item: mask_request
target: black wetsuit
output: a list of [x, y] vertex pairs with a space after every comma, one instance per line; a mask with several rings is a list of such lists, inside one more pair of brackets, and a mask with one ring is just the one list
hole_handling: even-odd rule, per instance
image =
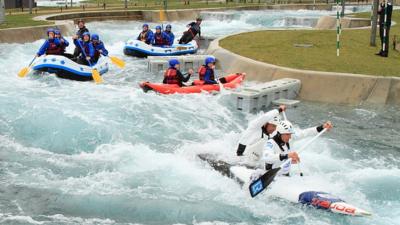
[[201, 36], [201, 29], [200, 24], [195, 23], [197, 22], [193, 22], [187, 25], [191, 27], [188, 30], [183, 33], [183, 35], [179, 41], [179, 44], [186, 44], [193, 40], [196, 35], [199, 34], [197, 35]]

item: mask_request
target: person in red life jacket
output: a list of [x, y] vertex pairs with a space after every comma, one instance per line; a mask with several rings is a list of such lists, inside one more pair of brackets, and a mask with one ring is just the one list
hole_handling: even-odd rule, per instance
[[166, 34], [168, 42], [166, 45], [171, 46], [173, 45], [175, 37], [171, 30], [172, 28], [172, 27], [169, 23], [166, 27], [165, 31], [163, 32]]
[[180, 64], [178, 60], [176, 59], [170, 59], [169, 62], [170, 67], [166, 70], [164, 74], [164, 78], [163, 83], [166, 84], [176, 84], [180, 86], [184, 86], [183, 82], [187, 82], [190, 78], [190, 77], [193, 73], [193, 69], [189, 69], [188, 73], [184, 75], [180, 72]]
[[95, 50], [90, 40], [90, 34], [89, 32], [85, 32], [83, 35], [83, 40], [80, 40], [75, 37], [74, 38], [74, 43], [77, 48], [82, 48], [84, 51], [84, 53], [80, 52], [79, 58], [77, 59], [77, 63], [84, 65], [89, 65], [89, 62], [87, 61], [90, 61], [90, 64], [94, 62], [94, 56]]
[[65, 53], [66, 49], [66, 47], [70, 46], [69, 45], [69, 42], [61, 35], [61, 31], [57, 29], [53, 32], [55, 33], [55, 38], [57, 38], [60, 42], [60, 54], [64, 56], [69, 58], [73, 58], [73, 55], [68, 53]]
[[94, 62], [97, 62], [100, 56], [100, 55], [107, 56], [108, 56], [108, 52], [104, 45], [104, 43], [100, 40], [99, 39], [99, 35], [95, 34], [92, 34], [91, 39], [92, 39], [92, 43], [95, 50], [94, 58]]
[[152, 45], [156, 46], [160, 46], [161, 47], [165, 45], [168, 45], [168, 37], [162, 30], [161, 26], [156, 26], [156, 31], [153, 36]]
[[[84, 20], [80, 19], [79, 21], [78, 19], [78, 30], [74, 36], [73, 35], [73, 39], [82, 39], [85, 32], [89, 32], [90, 31], [86, 28]], [[73, 55], [75, 58], [79, 56], [80, 52], [81, 51], [79, 47], [76, 47], [74, 51], [74, 53]]]
[[59, 39], [55, 38], [55, 34], [54, 29], [50, 28], [47, 31], [48, 38], [44, 43], [37, 53], [37, 57], [38, 57], [44, 54], [49, 55], [57, 55], [61, 53], [60, 43]]
[[201, 18], [197, 18], [196, 21], [189, 24], [187, 26], [189, 29], [182, 34], [184, 35], [180, 38], [179, 43], [180, 44], [186, 44], [193, 40], [196, 35], [198, 34], [200, 39], [201, 37], [201, 28], [200, 26], [202, 22], [202, 20]]
[[142, 31], [137, 38], [137, 40], [139, 40], [143, 42], [145, 42], [145, 43], [150, 45], [153, 39], [153, 32], [149, 29], [149, 25], [147, 24], [143, 24], [142, 29], [143, 29]]
[[217, 82], [215, 79], [214, 71], [215, 67], [215, 58], [213, 57], [207, 57], [205, 60], [205, 65], [202, 65], [199, 69], [199, 79], [205, 83], [203, 84], [217, 84]]

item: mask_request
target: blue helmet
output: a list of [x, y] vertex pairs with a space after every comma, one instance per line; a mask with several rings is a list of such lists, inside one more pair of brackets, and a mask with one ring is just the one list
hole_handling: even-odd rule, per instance
[[99, 38], [99, 35], [97, 34], [92, 34], [91, 36], [91, 40], [97, 40], [98, 42]]
[[206, 65], [210, 63], [215, 63], [215, 58], [213, 57], [208, 57], [205, 59], [205, 63]]
[[156, 29], [157, 30], [161, 30], [161, 26], [156, 26], [155, 30]]
[[168, 61], [170, 62], [169, 63], [170, 67], [176, 67], [174, 66], [180, 64], [180, 62], [176, 59], [172, 59]]
[[61, 35], [61, 31], [59, 29], [55, 29], [54, 32], [55, 35]]
[[52, 28], [48, 28], [47, 31], [47, 36], [50, 32], [54, 33], [56, 31]]
[[167, 25], [166, 26], [167, 30], [168, 28], [171, 29], [173, 27], [169, 24]]
[[149, 25], [145, 23], [146, 24], [143, 24], [142, 28], [147, 27], [148, 29]]
[[87, 36], [89, 36], [90, 39], [90, 35], [91, 36], [89, 32], [84, 32], [82, 35], [82, 37]]

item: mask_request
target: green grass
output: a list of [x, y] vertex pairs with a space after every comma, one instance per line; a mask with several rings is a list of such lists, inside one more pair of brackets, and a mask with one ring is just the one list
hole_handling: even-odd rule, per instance
[[[390, 42], [390, 50], [388, 58], [379, 57], [374, 54], [379, 51], [379, 47], [369, 47], [370, 29], [365, 30], [343, 30], [341, 37], [341, 42], [340, 57], [336, 56], [336, 30], [297, 30], [275, 31], [261, 31], [235, 35], [221, 40], [220, 45], [225, 48], [235, 53], [260, 61], [287, 67], [301, 69], [321, 71], [344, 72], [349, 73], [388, 76], [400, 76], [400, 56], [399, 52], [392, 50], [392, 43]], [[394, 34], [400, 35], [400, 30], [399, 25], [393, 26], [390, 33], [391, 41]], [[393, 11], [393, 21], [400, 21], [400, 11]], [[295, 47], [294, 44], [313, 44], [311, 48]], [[378, 39], [376, 44], [381, 44]]]
[[9, 28], [19, 27], [32, 26], [42, 25], [53, 24], [53, 22], [41, 21], [36, 21], [32, 20], [33, 17], [38, 15], [20, 14], [16, 14], [18, 15], [6, 15], [6, 22], [2, 24], [0, 24], [0, 29]]

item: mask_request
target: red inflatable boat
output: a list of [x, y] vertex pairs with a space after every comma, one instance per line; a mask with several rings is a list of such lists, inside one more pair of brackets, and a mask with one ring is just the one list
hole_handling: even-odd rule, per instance
[[[148, 82], [144, 82], [140, 83], [140, 87], [146, 92], [151, 90], [163, 94], [170, 94], [179, 93], [184, 94], [193, 93], [210, 92], [219, 91], [220, 89], [219, 84], [203, 84], [203, 82], [199, 80], [196, 80], [192, 83], [195, 85], [189, 86], [179, 87], [179, 85], [173, 84], [152, 83]], [[245, 73], [237, 73], [235, 74], [228, 75], [219, 79], [220, 81], [225, 89], [233, 89], [237, 87], [241, 84], [245, 77]]]

